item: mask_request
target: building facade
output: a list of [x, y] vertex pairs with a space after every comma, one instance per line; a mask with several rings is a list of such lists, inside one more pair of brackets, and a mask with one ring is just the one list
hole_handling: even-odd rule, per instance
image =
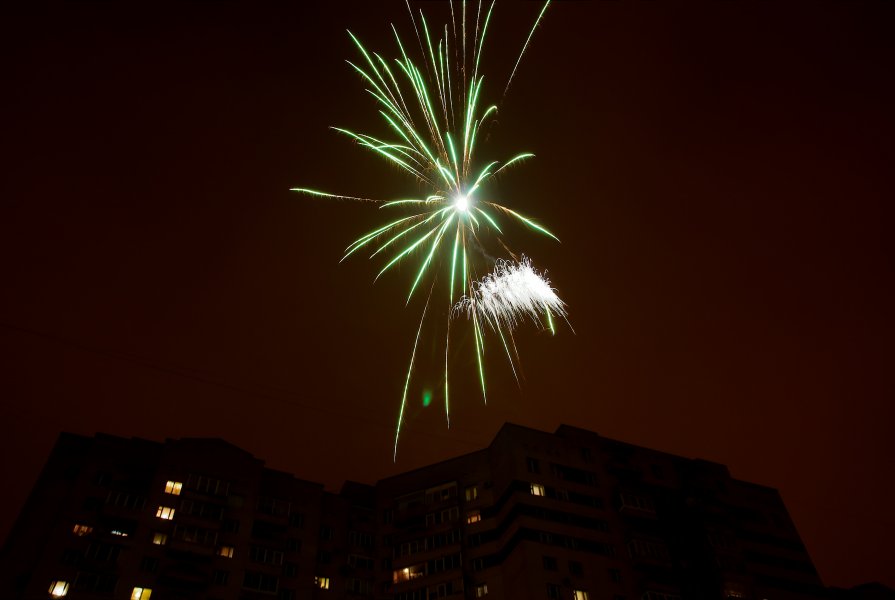
[[161, 443], [103, 435], [90, 438], [63, 433], [5, 545], [0, 563], [0, 590], [4, 598], [267, 600], [366, 598], [404, 600], [463, 598], [562, 600], [674, 600], [712, 598], [799, 600], [825, 596], [824, 588], [776, 489], [733, 479], [724, 465], [676, 456], [611, 440], [578, 428], [562, 425], [554, 434], [506, 424], [488, 448], [367, 485], [348, 481], [338, 494], [326, 492], [323, 486], [271, 469], [245, 451], [217, 439], [181, 439]]

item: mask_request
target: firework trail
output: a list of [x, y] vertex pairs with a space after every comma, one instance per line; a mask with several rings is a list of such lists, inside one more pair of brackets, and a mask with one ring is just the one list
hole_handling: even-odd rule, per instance
[[[445, 343], [444, 402], [449, 425], [448, 351], [450, 347], [450, 318], [455, 301], [463, 297], [475, 340], [475, 354], [482, 395], [486, 398], [483, 323], [498, 334], [515, 373], [514, 357], [510, 350], [513, 329], [520, 315], [532, 316], [532, 309], [543, 309], [552, 327], [551, 312], [565, 317], [565, 306], [526, 261], [515, 266], [500, 262], [495, 273], [476, 284], [476, 273], [484, 262], [494, 262], [484, 250], [486, 241], [496, 239], [505, 248], [502, 220], [513, 221], [558, 241], [553, 234], [537, 222], [494, 200], [487, 186], [497, 175], [533, 156], [525, 151], [505, 160], [479, 164], [475, 159], [480, 133], [496, 117], [497, 105], [484, 106], [481, 58], [495, 3], [491, 2], [484, 12], [481, 0], [474, 11], [463, 1], [458, 12], [450, 3], [450, 23], [434, 34], [422, 10], [415, 14], [407, 2], [422, 61], [412, 59], [394, 24], [392, 28], [399, 57], [390, 60], [366, 48], [349, 30], [349, 34], [362, 60], [347, 63], [362, 78], [392, 136], [391, 141], [337, 127], [333, 128], [414, 178], [427, 191], [424, 197], [384, 200], [335, 194], [304, 188], [291, 190], [313, 196], [378, 203], [380, 209], [404, 211], [403, 215], [358, 238], [346, 248], [343, 259], [360, 252], [385, 259], [376, 280], [404, 259], [420, 258], [406, 300], [408, 304], [421, 283], [438, 265], [444, 267], [440, 287], [445, 287], [447, 328]], [[431, 273], [432, 284], [415, 339], [397, 423], [395, 445], [396, 454], [420, 333], [436, 288], [437, 274]], [[508, 89], [534, 33], [549, 4], [548, 0], [540, 11], [516, 61], [504, 91]], [[509, 300], [506, 292], [525, 286], [533, 306], [521, 309], [522, 298]], [[494, 312], [502, 300], [504, 312]], [[490, 285], [498, 288], [485, 298]]]

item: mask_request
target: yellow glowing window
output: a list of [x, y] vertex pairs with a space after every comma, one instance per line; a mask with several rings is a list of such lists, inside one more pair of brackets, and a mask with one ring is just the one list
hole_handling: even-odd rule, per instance
[[156, 516], [162, 519], [169, 520], [173, 519], [175, 513], [175, 509], [171, 507], [159, 506], [157, 510]]
[[328, 577], [324, 577], [317, 576], [315, 579], [315, 586], [316, 586], [322, 589], [329, 589], [330, 581]]
[[[545, 489], [543, 485], [532, 483], [530, 487], [531, 494], [537, 496], [545, 496]], [[573, 600], [579, 600], [578, 597]], [[587, 600], [585, 598], [580, 600]]]
[[153, 536], [152, 543], [156, 545], [165, 545], [167, 541], [167, 535], [163, 533], [157, 532]]
[[467, 514], [466, 522], [469, 524], [481, 521], [481, 515], [479, 510], [474, 510]]
[[475, 586], [475, 597], [480, 598], [488, 595], [488, 589], [487, 584], [483, 584]]
[[131, 596], [131, 600], [149, 600], [152, 590], [148, 588], [134, 587]]
[[62, 580], [56, 580], [51, 582], [48, 590], [51, 597], [56, 598], [60, 598], [66, 596], [68, 592], [69, 586], [69, 582]]
[[588, 600], [588, 594], [586, 591], [578, 590], [573, 590], [573, 600]]
[[218, 551], [218, 555], [224, 557], [228, 558], [232, 558], [234, 554], [234, 546], [221, 546]]
[[122, 537], [127, 537], [128, 533], [118, 529], [114, 529], [110, 531], [110, 535], [114, 535]]
[[182, 482], [176, 482], [170, 480], [166, 482], [165, 493], [175, 495], [180, 495], [182, 487]]
[[73, 528], [73, 533], [78, 536], [84, 536], [93, 532], [93, 527], [87, 525], [81, 524], [75, 524]]

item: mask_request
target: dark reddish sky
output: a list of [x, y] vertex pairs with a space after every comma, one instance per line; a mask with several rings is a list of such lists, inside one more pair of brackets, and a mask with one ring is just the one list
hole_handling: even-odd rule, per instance
[[[76, 3], [42, 14], [3, 14], [3, 191], [0, 195], [0, 383], [4, 495], [0, 537], [4, 537], [60, 430], [147, 437], [220, 436], [284, 469], [337, 488], [345, 478], [368, 481], [484, 446], [505, 420], [547, 430], [567, 422], [621, 440], [728, 464], [734, 476], [779, 488], [826, 583], [845, 586], [876, 578], [894, 586], [893, 382], [892, 164], [895, 159], [892, 6], [881, 3], [720, 3], [555, 3], [537, 34], [481, 157], [531, 149], [538, 157], [501, 181], [496, 193], [552, 226], [562, 245], [522, 233], [512, 241], [545, 268], [569, 306], [576, 335], [564, 329], [556, 338], [526, 331], [519, 336], [526, 378], [520, 391], [497, 354], [490, 357], [491, 395], [487, 408], [472, 391], [470, 362], [459, 357], [452, 429], [445, 429], [442, 410], [413, 401], [397, 464], [391, 461], [393, 427], [419, 306], [403, 307], [409, 270], [372, 284], [375, 267], [362, 258], [337, 264], [343, 247], [383, 217], [368, 206], [303, 198], [285, 190], [303, 185], [341, 192], [401, 198], [415, 185], [330, 131], [332, 124], [383, 134], [371, 101], [342, 59], [354, 56], [345, 27], [392, 56], [387, 22], [410, 31], [402, 4], [279, 7], [208, 3], [166, 6]], [[485, 92], [494, 101], [539, 4], [497, 6]]]

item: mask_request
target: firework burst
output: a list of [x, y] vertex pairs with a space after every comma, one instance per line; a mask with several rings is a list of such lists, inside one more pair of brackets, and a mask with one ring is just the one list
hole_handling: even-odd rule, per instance
[[[407, 4], [422, 60], [415, 62], [393, 24], [398, 57], [390, 60], [366, 48], [349, 30], [348, 34], [359, 52], [359, 62], [346, 61], [364, 82], [392, 136], [391, 141], [341, 128], [333, 128], [417, 180], [427, 191], [424, 197], [384, 200], [327, 193], [306, 188], [292, 188], [297, 192], [317, 196], [379, 203], [379, 208], [404, 213], [361, 237], [347, 247], [343, 259], [361, 252], [384, 259], [376, 279], [404, 260], [419, 259], [406, 299], [407, 304], [424, 282], [432, 280], [411, 355], [395, 434], [395, 454], [401, 429], [423, 321], [433, 312], [430, 306], [437, 282], [445, 288], [447, 332], [445, 341], [444, 404], [449, 425], [450, 419], [448, 368], [451, 311], [459, 298], [471, 321], [477, 367], [483, 398], [486, 393], [483, 361], [485, 348], [484, 322], [497, 333], [515, 374], [514, 358], [510, 350], [512, 331], [521, 315], [534, 316], [543, 309], [552, 329], [552, 313], [565, 316], [564, 304], [525, 259], [517, 265], [500, 261], [494, 274], [477, 283], [475, 275], [483, 262], [495, 264], [485, 249], [487, 242], [497, 240], [504, 249], [502, 220], [515, 221], [536, 232], [557, 239], [551, 232], [531, 219], [495, 200], [487, 185], [501, 172], [534, 156], [530, 152], [519, 153], [507, 160], [478, 164], [475, 159], [479, 136], [496, 115], [497, 105], [484, 106], [480, 62], [495, 2], [485, 10], [481, 1], [472, 6], [450, 4], [451, 21], [434, 35], [423, 12], [416, 13]], [[506, 93], [532, 37], [549, 4], [549, 0], [542, 7], [516, 61], [504, 89]]]

